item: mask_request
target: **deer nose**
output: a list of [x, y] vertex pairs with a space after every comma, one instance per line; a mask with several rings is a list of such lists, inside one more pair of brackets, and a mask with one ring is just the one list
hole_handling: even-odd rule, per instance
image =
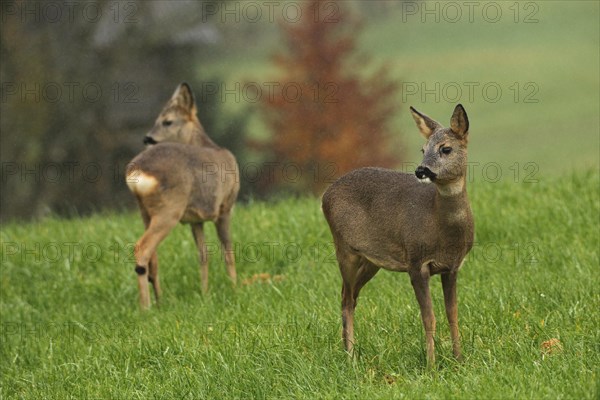
[[418, 166], [415, 171], [415, 175], [420, 179], [424, 179], [428, 178], [432, 180], [434, 180], [436, 176], [436, 174], [432, 172], [429, 168], [421, 166]]
[[149, 136], [145, 136], [143, 142], [146, 145], [150, 145], [157, 144], [156, 140]]

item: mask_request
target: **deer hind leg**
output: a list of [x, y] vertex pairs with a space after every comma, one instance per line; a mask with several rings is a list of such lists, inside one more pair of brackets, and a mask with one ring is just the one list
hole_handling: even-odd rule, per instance
[[409, 272], [412, 285], [420, 307], [421, 314], [423, 325], [425, 330], [426, 338], [427, 364], [429, 368], [433, 367], [435, 363], [434, 338], [436, 326], [436, 322], [431, 299], [429, 287], [429, 280], [430, 274], [428, 265], [425, 265], [418, 270]]
[[[158, 263], [157, 250], [152, 255], [149, 261], [149, 271], [148, 278], [154, 289], [155, 299], [158, 307], [162, 292], [160, 286], [159, 278], [158, 273]], [[148, 229], [150, 222], [150, 218], [145, 208], [140, 203], [140, 207], [145, 228]]]
[[342, 299], [341, 301], [342, 315], [342, 336], [345, 349], [351, 357], [353, 355], [354, 337], [354, 310], [352, 297], [352, 286], [343, 279], [341, 295]]
[[148, 278], [153, 287], [154, 291], [155, 298], [157, 306], [159, 305], [162, 292], [160, 285], [158, 270], [158, 261], [157, 252], [155, 251], [152, 255], [149, 262], [149, 273]]
[[356, 273], [354, 281], [352, 288], [351, 317], [352, 337], [350, 343], [352, 347], [354, 343], [353, 331], [354, 313], [357, 303], [357, 299], [359, 295], [360, 291], [368, 281], [372, 279], [379, 270], [379, 268], [363, 257], [360, 262], [360, 265]]
[[196, 244], [198, 250], [200, 265], [200, 275], [202, 292], [205, 293], [208, 291], [208, 260], [207, 247], [205, 242], [205, 238], [203, 228], [203, 222], [191, 224], [192, 231]]
[[458, 324], [458, 317], [457, 294], [456, 286], [457, 276], [457, 271], [441, 274], [441, 278], [444, 295], [445, 308], [450, 330], [453, 348], [453, 354], [459, 361], [461, 358], [461, 352], [459, 331]]
[[353, 293], [353, 289], [360, 262], [360, 257], [351, 253], [347, 250], [342, 250], [342, 246], [336, 246], [336, 253], [342, 278], [341, 306], [342, 312], [342, 336], [345, 348], [349, 355], [353, 355], [354, 335], [354, 320], [355, 298]]
[[[138, 275], [138, 285], [140, 293], [140, 305], [142, 309], [148, 309], [150, 306], [150, 299], [148, 283], [151, 278], [158, 277], [158, 265], [155, 260], [151, 260], [155, 257], [157, 247], [179, 221], [178, 217], [166, 214], [159, 214], [149, 218], [148, 227], [136, 245], [135, 252], [136, 266], [135, 270]], [[159, 295], [160, 289], [157, 279], [154, 283], [155, 293]], [[154, 270], [151, 274], [149, 270], [151, 264]]]
[[217, 233], [222, 246], [226, 264], [227, 271], [228, 275], [234, 286], [236, 285], [237, 276], [235, 264], [235, 257], [233, 249], [229, 231], [230, 221], [230, 212], [228, 212], [220, 216], [216, 223]]
[[342, 312], [342, 325], [343, 329], [342, 334], [345, 348], [349, 355], [353, 356], [354, 340], [354, 313], [356, 306], [358, 296], [361, 289], [377, 272], [379, 268], [375, 266], [362, 257], [351, 252], [338, 245], [336, 253], [343, 281], [342, 288], [342, 300], [341, 304]]

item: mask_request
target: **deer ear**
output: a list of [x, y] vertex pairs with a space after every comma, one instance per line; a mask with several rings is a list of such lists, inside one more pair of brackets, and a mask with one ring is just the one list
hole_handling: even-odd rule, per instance
[[463, 138], [467, 136], [469, 127], [469, 123], [467, 115], [465, 110], [461, 104], [458, 104], [455, 109], [451, 118], [450, 125], [451, 130], [460, 137]]
[[427, 139], [438, 129], [442, 127], [440, 124], [426, 115], [419, 112], [411, 106], [410, 109], [412, 116], [416, 123], [422, 135]]
[[193, 93], [191, 88], [188, 83], [182, 82], [177, 88], [173, 94], [171, 100], [171, 102], [187, 110], [191, 113], [195, 114], [197, 110], [196, 109], [195, 101]]

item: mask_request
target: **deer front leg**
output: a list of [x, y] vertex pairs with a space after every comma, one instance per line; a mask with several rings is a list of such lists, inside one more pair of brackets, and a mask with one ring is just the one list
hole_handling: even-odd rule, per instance
[[436, 322], [429, 289], [429, 280], [430, 274], [428, 265], [424, 265], [421, 269], [410, 273], [411, 281], [420, 308], [422, 320], [425, 331], [426, 340], [427, 362], [428, 368], [432, 368], [435, 363], [434, 338], [436, 326]]
[[203, 226], [203, 222], [192, 224], [192, 231], [197, 247], [199, 256], [200, 266], [200, 273], [202, 292], [207, 294], [208, 288], [208, 257], [207, 250], [204, 237]]
[[459, 337], [458, 318], [457, 295], [456, 285], [457, 277], [457, 271], [452, 271], [454, 272], [446, 273], [441, 275], [442, 285], [444, 294], [444, 298], [446, 313], [449, 324], [453, 348], [454, 356], [459, 360], [461, 359], [460, 336]]

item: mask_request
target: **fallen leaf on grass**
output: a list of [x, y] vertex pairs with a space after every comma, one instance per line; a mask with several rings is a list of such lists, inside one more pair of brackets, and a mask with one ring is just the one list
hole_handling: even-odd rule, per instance
[[272, 276], [268, 273], [258, 273], [249, 278], [243, 280], [242, 285], [246, 286], [251, 285], [257, 283], [265, 283], [280, 282], [285, 279], [285, 275], [276, 275]]
[[559, 339], [553, 338], [546, 341], [545, 341], [541, 344], [542, 352], [542, 356], [555, 354], [558, 353], [562, 352], [563, 348], [562, 344]]

